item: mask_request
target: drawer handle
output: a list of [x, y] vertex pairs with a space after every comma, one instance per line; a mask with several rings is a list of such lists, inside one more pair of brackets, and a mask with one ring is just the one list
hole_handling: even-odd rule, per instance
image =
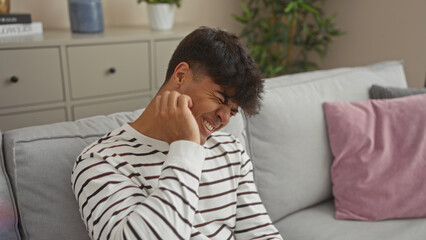
[[12, 76], [10, 80], [12, 83], [17, 83], [19, 80], [20, 79], [16, 76]]
[[112, 68], [109, 68], [108, 72], [111, 74], [112, 74], [116, 73], [116, 69], [114, 67], [110, 67]]

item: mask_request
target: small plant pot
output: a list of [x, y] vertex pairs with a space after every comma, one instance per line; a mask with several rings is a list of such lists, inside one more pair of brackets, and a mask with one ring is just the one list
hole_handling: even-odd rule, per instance
[[155, 4], [148, 4], [147, 10], [148, 12], [149, 22], [151, 29], [155, 30], [159, 30], [163, 31], [172, 29], [173, 28], [174, 20], [174, 9], [175, 9], [173, 4], [162, 3], [159, 3]]

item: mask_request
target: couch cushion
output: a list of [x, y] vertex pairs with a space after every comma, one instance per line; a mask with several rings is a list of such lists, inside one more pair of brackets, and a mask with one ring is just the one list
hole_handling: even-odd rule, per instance
[[424, 240], [426, 235], [426, 218], [418, 219], [391, 220], [376, 222], [353, 221], [343, 220], [335, 220], [334, 215], [335, 210], [332, 199], [317, 205], [295, 213], [276, 223], [275, 224], [285, 240], [375, 240]]
[[245, 148], [247, 147], [247, 138], [245, 128], [245, 124], [244, 119], [242, 115], [242, 113], [238, 113], [238, 114], [233, 117], [232, 117], [227, 126], [226, 126], [222, 129], [219, 131], [231, 133], [234, 136], [240, 141]]
[[361, 67], [327, 70], [289, 75], [267, 80], [265, 84], [265, 91], [262, 108], [259, 115], [247, 119], [247, 133], [249, 141], [249, 148], [255, 168], [255, 178], [260, 195], [273, 221], [277, 220], [295, 211], [311, 206], [332, 197], [331, 191], [330, 168], [332, 157], [329, 147], [322, 105], [326, 101], [350, 101], [368, 99], [368, 90], [372, 84], [377, 84], [390, 86], [405, 87], [406, 83], [402, 63], [397, 61], [392, 61]]
[[2, 133], [0, 131], [0, 239], [11, 239], [9, 240], [19, 239], [18, 223], [18, 219], [15, 206], [14, 204], [14, 200], [7, 175], [5, 170], [2, 146], [3, 141], [2, 137]]
[[351, 102], [330, 102], [324, 103], [324, 110], [326, 117], [331, 148], [334, 158], [331, 170], [336, 209], [336, 218], [341, 219], [372, 220], [379, 220], [397, 218], [403, 218], [426, 217], [426, 127], [426, 94], [386, 100], [370, 100]]
[[421, 89], [413, 88], [408, 88], [388, 87], [376, 85], [373, 85], [369, 90], [369, 95], [371, 99], [386, 99], [402, 97], [413, 95], [422, 94], [426, 93], [426, 88]]
[[20, 228], [23, 239], [41, 239], [45, 240], [56, 239], [66, 240], [89, 239], [88, 234], [79, 213], [78, 206], [71, 188], [70, 176], [74, 162], [84, 147], [113, 129], [117, 128], [125, 122], [134, 120], [140, 113], [140, 111], [129, 113], [123, 113], [107, 116], [100, 116], [79, 120], [75, 122], [66, 122], [12, 130], [4, 133], [6, 169], [10, 177], [20, 215]]

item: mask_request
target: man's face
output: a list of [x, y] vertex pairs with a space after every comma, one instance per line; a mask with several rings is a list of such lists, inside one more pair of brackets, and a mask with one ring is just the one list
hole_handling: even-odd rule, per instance
[[206, 76], [202, 76], [196, 80], [191, 79], [189, 85], [181, 92], [191, 97], [193, 102], [193, 106], [191, 110], [196, 120], [200, 130], [200, 143], [203, 145], [206, 141], [208, 136], [209, 136], [214, 132], [222, 128], [228, 124], [231, 117], [238, 113], [238, 105], [229, 98], [232, 93], [232, 91], [224, 89], [219, 85], [213, 82], [211, 78]]

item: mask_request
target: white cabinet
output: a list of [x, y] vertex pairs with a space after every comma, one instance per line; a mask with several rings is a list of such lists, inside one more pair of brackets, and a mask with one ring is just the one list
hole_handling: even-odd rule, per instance
[[136, 91], [146, 91], [150, 89], [150, 85], [149, 42], [137, 42], [135, 43], [126, 43], [101, 45], [72, 46], [67, 48], [67, 52], [69, 67], [69, 75], [71, 80], [71, 95], [72, 99], [77, 99], [98, 96]]
[[132, 111], [141, 108], [141, 106], [146, 106], [150, 100], [149, 95], [144, 97], [140, 97], [131, 99], [117, 100], [105, 101], [97, 103], [89, 104], [75, 105], [73, 108], [73, 119], [77, 119], [97, 115], [102, 115], [125, 111]]
[[17, 106], [29, 104], [37, 104], [49, 102], [57, 102], [64, 101], [64, 97], [62, 80], [62, 73], [60, 61], [60, 54], [58, 46], [49, 48], [28, 48], [5, 50], [0, 50], [0, 108]]
[[155, 52], [155, 62], [154, 66], [155, 70], [155, 86], [158, 90], [161, 87], [165, 80], [167, 68], [168, 68], [168, 61], [164, 61], [164, 59], [170, 58], [178, 45], [180, 41], [181, 40], [166, 40], [164, 41], [156, 41], [155, 44], [154, 48]]
[[123, 111], [132, 111], [146, 106], [164, 81], [169, 60], [180, 40], [193, 30], [193, 26], [178, 24], [170, 31], [151, 31], [148, 26], [115, 28], [107, 28], [103, 33], [91, 34], [73, 34], [68, 30], [45, 30], [42, 38], [35, 37], [0, 39], [0, 130], [4, 131], [15, 128], [50, 123], [60, 121], [72, 121], [80, 118]]
[[65, 108], [61, 108], [57, 109], [51, 109], [32, 111], [24, 112], [20, 112], [12, 114], [8, 114], [0, 115], [0, 122], [2, 131], [10, 129], [18, 128], [22, 127], [52, 123], [57, 122], [66, 121], [66, 113]]

